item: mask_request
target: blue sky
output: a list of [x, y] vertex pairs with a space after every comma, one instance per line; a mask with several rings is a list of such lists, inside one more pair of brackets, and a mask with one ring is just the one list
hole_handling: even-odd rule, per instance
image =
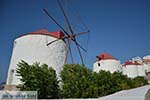
[[[113, 55], [115, 57], [121, 60], [122, 63], [127, 60], [133, 57], [137, 56], [141, 56], [141, 57], [150, 53], [150, 1], [148, 0], [63, 0], [63, 5], [69, 5], [65, 6], [67, 10], [72, 26], [77, 16], [79, 16], [79, 20], [76, 25], [75, 32], [88, 31], [86, 30], [90, 29], [90, 35], [81, 36], [77, 38], [82, 45], [88, 49], [88, 53], [83, 53], [86, 64], [89, 68], [92, 68], [93, 63], [95, 60], [95, 56], [100, 54], [106, 51]], [[0, 62], [0, 82], [5, 81], [6, 79], [8, 69], [11, 57], [13, 46], [13, 42], [16, 37], [23, 34], [41, 29], [45, 27], [50, 31], [54, 31], [59, 29], [42, 11], [43, 8], [45, 8], [65, 27], [65, 23], [64, 18], [58, 6], [57, 0], [1, 0], [0, 3]], [[76, 62], [80, 62], [77, 56], [75, 57]], [[77, 54], [74, 49], [74, 55], [78, 55]], [[89, 36], [88, 47], [87, 42]], [[68, 1], [68, 3], [65, 2]], [[71, 47], [74, 48], [74, 46]]]

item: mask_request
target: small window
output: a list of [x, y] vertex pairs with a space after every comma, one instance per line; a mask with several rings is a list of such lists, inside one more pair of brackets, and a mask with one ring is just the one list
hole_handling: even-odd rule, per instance
[[11, 69], [11, 72], [14, 73], [14, 69]]
[[100, 63], [98, 63], [98, 66], [100, 66]]

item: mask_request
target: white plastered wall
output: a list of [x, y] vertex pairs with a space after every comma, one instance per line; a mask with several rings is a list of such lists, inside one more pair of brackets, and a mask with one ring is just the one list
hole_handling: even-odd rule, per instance
[[104, 60], [96, 61], [93, 65], [93, 71], [95, 72], [99, 72], [100, 70], [109, 71], [112, 73], [116, 71], [122, 72], [121, 71], [121, 65], [119, 60], [111, 59], [107, 59], [109, 60]]
[[144, 66], [142, 65], [137, 65], [138, 72], [138, 76], [146, 76]]
[[123, 74], [126, 75], [131, 78], [134, 78], [138, 76], [138, 69], [136, 65], [125, 65], [127, 66], [122, 66], [124, 67], [123, 70]]
[[45, 35], [41, 35], [41, 34], [36, 35], [30, 34], [31, 35], [26, 35], [16, 39], [14, 42], [14, 46], [13, 51], [9, 68], [8, 73], [7, 80], [7, 84], [12, 85], [17, 85], [21, 83], [20, 81], [20, 77], [16, 76], [16, 70], [18, 62], [20, 62], [22, 60], [26, 61], [27, 63], [32, 64], [36, 62], [40, 62], [40, 64], [46, 64], [52, 67], [56, 70], [57, 76], [59, 76], [60, 70], [61, 72], [63, 66], [66, 53], [66, 45], [64, 41], [62, 40], [60, 40], [51, 44], [48, 47], [46, 44], [51, 41], [56, 40], [57, 38]]

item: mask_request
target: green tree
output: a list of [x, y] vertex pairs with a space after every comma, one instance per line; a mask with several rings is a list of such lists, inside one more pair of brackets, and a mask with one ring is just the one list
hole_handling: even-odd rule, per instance
[[129, 85], [130, 78], [129, 78], [125, 75], [124, 75], [120, 72], [115, 72], [111, 74], [111, 79], [113, 84], [113, 88], [114, 88], [112, 91], [112, 93], [122, 90], [131, 88], [130, 87], [130, 83]]
[[101, 71], [103, 70], [99, 71], [99, 73], [93, 73], [92, 82], [93, 82], [92, 86], [93, 86], [95, 92], [93, 93], [95, 97], [99, 97], [108, 95], [122, 90], [129, 89], [145, 85], [147, 84], [147, 80], [146, 80], [142, 77], [137, 77], [133, 79], [129, 78], [125, 75], [124, 76], [121, 72], [117, 72], [111, 73], [108, 71]]
[[145, 85], [147, 84], [147, 80], [146, 80], [142, 77], [138, 77], [133, 79], [129, 78], [125, 75], [119, 72], [110, 73], [109, 71], [99, 71], [99, 73], [92, 72], [92, 71], [84, 66], [80, 65], [65, 65], [63, 70], [61, 71], [62, 85], [62, 94], [63, 98], [84, 98], [99, 97], [108, 95], [122, 90], [129, 89]]
[[17, 71], [17, 75], [23, 77], [20, 79], [22, 82], [22, 84], [17, 87], [21, 89], [21, 90], [38, 91], [38, 98], [45, 98], [43, 99], [50, 98], [58, 98], [59, 94], [59, 90], [58, 81], [56, 77], [56, 74], [52, 67], [47, 67], [49, 66], [45, 64], [41, 65], [39, 63], [35, 63], [31, 65], [30, 65], [24, 61], [22, 61], [18, 63], [18, 67], [16, 71]]
[[100, 71], [99, 73], [95, 73], [94, 71], [92, 79], [94, 85], [94, 89], [95, 87], [97, 91], [96, 94], [97, 97], [102, 96], [104, 96], [108, 94], [110, 90], [109, 90], [111, 86], [110, 82], [111, 84], [111, 79], [110, 81], [111, 77], [110, 79], [111, 75], [110, 72]]
[[76, 65], [73, 64], [69, 65], [65, 65], [62, 71], [61, 70], [62, 86], [62, 93], [64, 98], [86, 98], [91, 97], [95, 94], [92, 94], [92, 84], [91, 86], [92, 82], [92, 71], [84, 66], [82, 65], [78, 65], [78, 64]]
[[136, 77], [133, 79], [132, 79], [131, 83], [132, 81], [132, 88], [134, 88], [142, 86], [148, 84], [148, 81], [145, 79], [143, 78], [145, 77], [139, 76], [137, 77]]
[[99, 71], [99, 73], [96, 73], [86, 67], [82, 65], [76, 64], [68, 64], [63, 67], [63, 69], [60, 74], [61, 75], [61, 79], [60, 88], [62, 89], [59, 89], [58, 80], [57, 80], [55, 71], [52, 68], [45, 64], [41, 65], [39, 63], [35, 63], [31, 65], [23, 61], [20, 61], [18, 65], [17, 71], [17, 75], [23, 77], [21, 78], [22, 84], [18, 86], [21, 90], [29, 90], [38, 91], [38, 97], [41, 98], [60, 98], [58, 97], [65, 98], [92, 98], [104, 96], [117, 92], [121, 90], [129, 89], [145, 85], [147, 84], [147, 80], [144, 79], [144, 77], [137, 77], [133, 79], [129, 78], [125, 75], [121, 75], [123, 74], [119, 72], [110, 73], [109, 71]]

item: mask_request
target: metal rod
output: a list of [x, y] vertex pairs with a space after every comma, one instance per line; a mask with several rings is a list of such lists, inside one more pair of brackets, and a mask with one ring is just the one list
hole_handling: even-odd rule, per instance
[[[83, 32], [76, 34], [70, 35], [70, 37], [69, 36], [65, 36], [61, 38], [55, 40], [48, 43], [47, 42], [47, 46], [61, 39], [70, 38], [77, 36], [88, 33], [89, 31], [85, 32]], [[85, 49], [81, 47], [83, 50]]]
[[[60, 0], [58, 0], [59, 5], [62, 11], [68, 25], [70, 31], [72, 35], [73, 34], [74, 34], [68, 19], [67, 15], [66, 15], [64, 10], [61, 4]], [[82, 64], [84, 65], [83, 57], [82, 56], [79, 46], [75, 37], [73, 37], [73, 39], [75, 43], [79, 53], [81, 60]]]
[[71, 41], [69, 40], [71, 39], [67, 39], [68, 42], [66, 55], [64, 63], [65, 65], [67, 62], [68, 54], [70, 46]]
[[[74, 63], [74, 61], [72, 53], [71, 47], [69, 47], [70, 55], [72, 63], [73, 65]], [[69, 38], [70, 43], [71, 42], [71, 38]]]
[[43, 9], [43, 10], [48, 16], [49, 17], [56, 23], [54, 24], [56, 24], [62, 29], [65, 34], [67, 34], [68, 37], [69, 35], [59, 23], [50, 15], [46, 9]]
[[[56, 25], [57, 23], [58, 27], [60, 27], [67, 36], [70, 37], [70, 36], [64, 29], [54, 18], [54, 17], [51, 16], [46, 9], [43, 9], [43, 10], [48, 16], [49, 17], [55, 22]], [[77, 45], [79, 45], [79, 46], [82, 50], [86, 51], [78, 42]], [[74, 41], [75, 41], [74, 38], [70, 38]]]

